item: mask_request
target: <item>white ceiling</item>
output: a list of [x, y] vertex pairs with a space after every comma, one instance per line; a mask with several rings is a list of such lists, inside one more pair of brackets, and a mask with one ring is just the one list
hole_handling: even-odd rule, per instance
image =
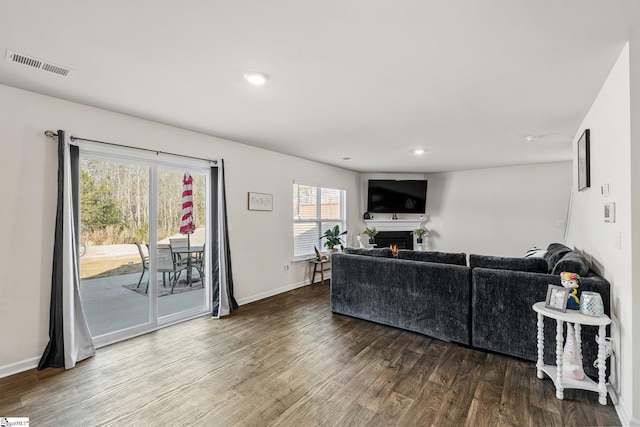
[[[172, 0], [21, 1], [0, 1], [0, 83], [225, 138], [362, 172], [430, 172], [567, 160], [571, 159], [571, 141], [626, 41], [638, 33], [639, 1], [633, 0], [271, 0]], [[74, 69], [70, 76], [63, 77], [3, 60], [7, 49]], [[244, 72], [261, 70], [271, 77], [263, 87], [252, 87], [243, 80]], [[419, 158], [410, 152], [416, 147], [428, 150]], [[526, 135], [543, 135], [535, 142], [526, 142]], [[81, 135], [98, 139], [100, 135]]]

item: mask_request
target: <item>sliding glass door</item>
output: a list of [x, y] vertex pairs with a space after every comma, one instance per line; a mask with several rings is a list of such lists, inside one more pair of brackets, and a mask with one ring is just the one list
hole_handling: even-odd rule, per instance
[[194, 229], [193, 233], [183, 235], [179, 233], [182, 215], [183, 182], [185, 177], [185, 169], [165, 168], [158, 168], [158, 205], [157, 226], [159, 259], [158, 264], [159, 277], [158, 294], [158, 314], [160, 318], [194, 310], [202, 309], [206, 296], [205, 279], [204, 275], [206, 266], [204, 252], [206, 248], [206, 186], [207, 174], [202, 172], [188, 171], [191, 178]]
[[[207, 226], [209, 222], [207, 188], [210, 181], [208, 165], [172, 156], [160, 159], [131, 150], [89, 146], [84, 149], [81, 145], [80, 234], [80, 291], [84, 310], [91, 333], [98, 346], [152, 330], [162, 326], [209, 312], [210, 279], [206, 272]], [[193, 202], [192, 215], [195, 227], [191, 234], [180, 234], [180, 228], [183, 212], [184, 176], [191, 177], [190, 197]]]

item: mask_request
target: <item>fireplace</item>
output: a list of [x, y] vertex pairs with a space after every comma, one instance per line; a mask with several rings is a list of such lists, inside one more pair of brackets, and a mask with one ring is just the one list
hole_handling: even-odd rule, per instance
[[393, 244], [397, 245], [398, 249], [413, 249], [413, 235], [408, 231], [380, 231], [375, 237], [376, 246], [380, 248], [389, 247]]

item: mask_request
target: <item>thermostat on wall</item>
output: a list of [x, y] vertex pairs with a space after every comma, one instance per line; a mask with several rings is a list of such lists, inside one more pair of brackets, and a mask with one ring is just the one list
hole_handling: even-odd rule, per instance
[[615, 222], [615, 205], [614, 201], [609, 203], [604, 204], [604, 221], [607, 222], [611, 223]]

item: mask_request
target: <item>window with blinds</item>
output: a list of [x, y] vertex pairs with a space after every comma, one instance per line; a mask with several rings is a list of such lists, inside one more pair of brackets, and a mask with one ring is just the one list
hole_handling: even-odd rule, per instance
[[340, 225], [340, 230], [345, 230], [345, 190], [326, 188], [293, 183], [293, 223], [294, 245], [294, 258], [307, 258], [315, 255], [314, 246], [320, 251], [324, 250], [324, 241], [321, 237], [327, 229]]

